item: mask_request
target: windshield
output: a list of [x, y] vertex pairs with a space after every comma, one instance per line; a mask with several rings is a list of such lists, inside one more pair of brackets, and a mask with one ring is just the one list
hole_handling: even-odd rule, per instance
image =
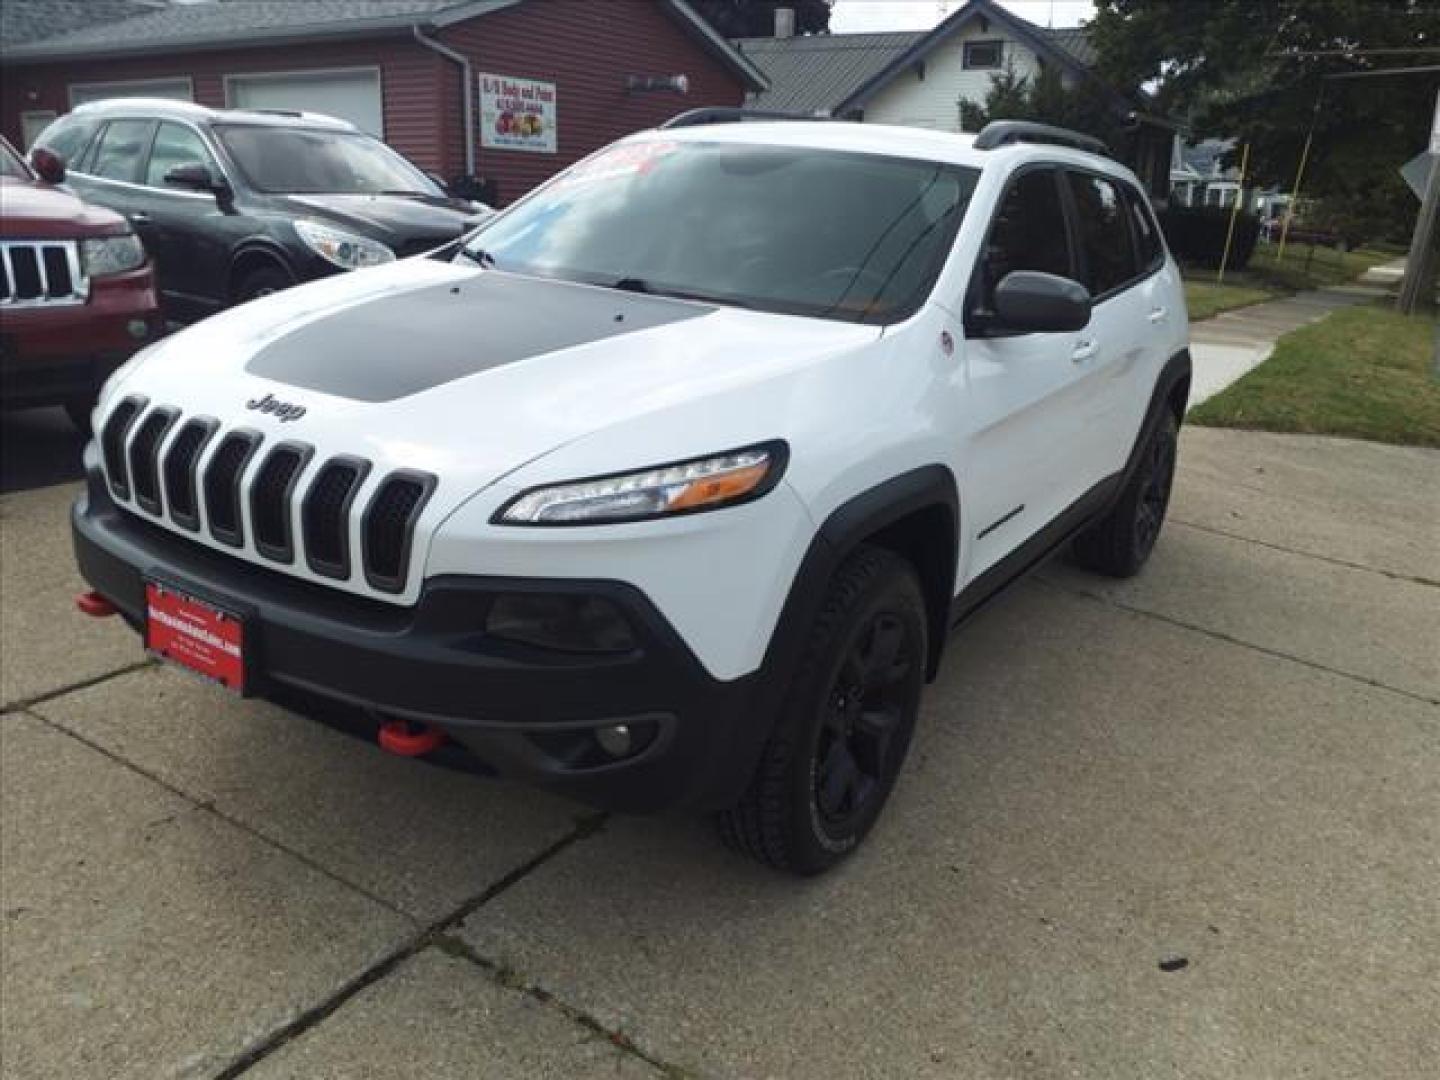
[[384, 144], [367, 135], [346, 132], [272, 126], [227, 124], [215, 126], [216, 134], [250, 185], [262, 192], [274, 194], [373, 194], [384, 193], [444, 196], [437, 186], [422, 172]]
[[465, 254], [473, 261], [504, 270], [775, 311], [873, 323], [893, 322], [913, 312], [929, 294], [975, 186], [979, 170], [930, 162], [854, 153], [729, 143], [644, 141], [619, 145], [585, 161], [475, 234]]
[[16, 179], [25, 180], [33, 179], [28, 167], [7, 141], [0, 140], [0, 176]]

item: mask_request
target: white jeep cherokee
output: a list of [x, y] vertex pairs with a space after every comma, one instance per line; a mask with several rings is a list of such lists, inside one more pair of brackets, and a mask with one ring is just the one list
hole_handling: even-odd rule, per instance
[[874, 824], [907, 753], [923, 684], [935, 675], [950, 628], [1070, 538], [1080, 562], [1108, 575], [1133, 575], [1149, 555], [1165, 514], [1190, 378], [1182, 284], [1135, 177], [1083, 136], [1033, 125], [996, 123], [975, 137], [854, 123], [748, 122], [710, 110], [623, 140], [570, 168], [450, 249], [292, 289], [202, 322], [141, 353], [104, 387], [73, 527], [89, 612], [120, 611], [152, 650], [244, 693], [278, 697], [295, 687], [368, 710], [389, 749], [419, 754], [452, 739], [494, 769], [615, 810], [711, 809], [729, 843], [777, 866], [812, 874], [842, 860]]

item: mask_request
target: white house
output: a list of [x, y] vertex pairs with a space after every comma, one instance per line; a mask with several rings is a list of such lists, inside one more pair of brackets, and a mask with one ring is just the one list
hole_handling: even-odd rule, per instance
[[1046, 29], [1013, 14], [991, 0], [970, 0], [929, 32], [846, 34], [739, 39], [734, 43], [768, 78], [771, 87], [746, 97], [752, 108], [837, 117], [958, 132], [963, 130], [961, 103], [983, 104], [996, 76], [1008, 70], [1032, 79], [1046, 67], [1057, 71], [1066, 89], [1102, 97], [1133, 132], [1123, 157], [1149, 184], [1153, 197], [1167, 198], [1173, 125], [1144, 114], [1144, 98], [1116, 90], [1094, 74], [1095, 51], [1084, 28]]

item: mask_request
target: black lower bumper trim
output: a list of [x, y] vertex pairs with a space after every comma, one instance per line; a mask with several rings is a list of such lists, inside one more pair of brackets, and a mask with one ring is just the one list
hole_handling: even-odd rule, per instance
[[[144, 578], [159, 575], [202, 597], [250, 612], [246, 644], [252, 693], [283, 702], [301, 692], [371, 711], [435, 724], [497, 771], [604, 808], [640, 812], [675, 807], [706, 809], [728, 805], [739, 797], [769, 725], [753, 706], [759, 674], [728, 682], [712, 678], [663, 616], [639, 590], [621, 582], [445, 576], [426, 580], [418, 603], [410, 609], [346, 594], [235, 559], [142, 520], [114, 505], [94, 464], [92, 450], [87, 451], [89, 484], [71, 513], [78, 568], [91, 587], [111, 601], [137, 631], [144, 625]], [[622, 611], [634, 630], [635, 648], [618, 655], [555, 653], [493, 640], [484, 633], [484, 614], [493, 595], [528, 592], [602, 595]], [[611, 760], [591, 741], [597, 728], [622, 723], [646, 735], [632, 755]]]

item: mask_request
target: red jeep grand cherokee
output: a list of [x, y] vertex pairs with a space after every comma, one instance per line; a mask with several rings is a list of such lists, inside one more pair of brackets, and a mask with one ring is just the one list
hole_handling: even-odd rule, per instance
[[108, 375], [142, 345], [163, 335], [152, 269], [142, 245], [125, 220], [114, 212], [85, 204], [71, 193], [54, 187], [64, 179], [64, 162], [44, 151], [37, 164], [47, 176], [40, 180], [8, 142], [0, 137], [0, 405], [7, 408], [62, 404], [79, 427], [86, 430], [97, 391]]

